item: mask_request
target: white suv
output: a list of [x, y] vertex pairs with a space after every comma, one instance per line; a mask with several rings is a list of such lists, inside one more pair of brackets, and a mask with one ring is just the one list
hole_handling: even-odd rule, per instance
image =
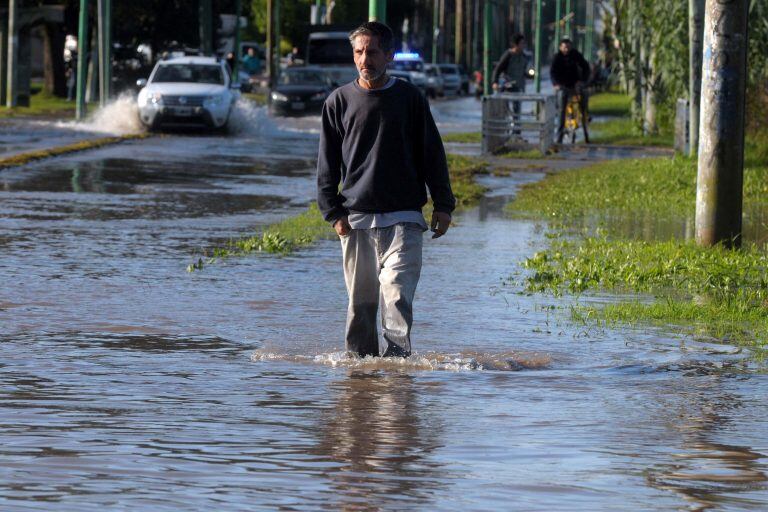
[[226, 64], [211, 57], [189, 57], [185, 56], [159, 61], [154, 68], [148, 80], [137, 80], [137, 85], [142, 88], [138, 95], [139, 120], [151, 129], [157, 128], [166, 123], [190, 123], [203, 124], [214, 129], [225, 129], [233, 107], [240, 95], [239, 86], [231, 84], [231, 80]]

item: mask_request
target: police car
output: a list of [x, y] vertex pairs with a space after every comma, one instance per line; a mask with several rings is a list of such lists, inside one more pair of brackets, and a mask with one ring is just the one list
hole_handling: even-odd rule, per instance
[[422, 92], [426, 94], [427, 88], [427, 77], [425, 71], [425, 65], [423, 60], [418, 53], [412, 53], [400, 52], [394, 54], [394, 58], [389, 68], [399, 71], [407, 72], [409, 74], [411, 83], [419, 88]]

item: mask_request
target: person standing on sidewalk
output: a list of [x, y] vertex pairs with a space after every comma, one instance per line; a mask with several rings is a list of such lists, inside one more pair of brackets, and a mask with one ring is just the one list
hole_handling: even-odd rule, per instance
[[317, 169], [318, 205], [326, 221], [332, 224], [341, 241], [345, 281], [349, 297], [345, 339], [346, 350], [361, 356], [380, 356], [376, 312], [380, 304], [382, 331], [387, 346], [382, 356], [407, 357], [411, 352], [412, 304], [422, 265], [423, 232], [428, 229], [421, 210], [427, 201], [427, 187], [435, 205], [430, 225], [436, 239], [448, 230], [456, 203], [451, 188], [444, 149], [426, 99], [414, 85], [387, 76], [387, 66], [393, 59], [393, 33], [387, 25], [377, 22], [366, 22], [349, 34], [359, 78], [335, 90], [324, 103]]

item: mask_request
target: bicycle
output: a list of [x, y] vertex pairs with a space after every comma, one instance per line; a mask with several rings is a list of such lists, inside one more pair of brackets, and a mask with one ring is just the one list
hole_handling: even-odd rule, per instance
[[583, 130], [585, 142], [589, 144], [588, 127], [587, 129], [588, 117], [586, 113], [582, 108], [584, 101], [583, 93], [580, 88], [571, 89], [564, 91], [567, 98], [563, 120], [563, 136], [567, 135], [568, 139], [571, 144], [575, 144], [578, 130], [582, 128]]

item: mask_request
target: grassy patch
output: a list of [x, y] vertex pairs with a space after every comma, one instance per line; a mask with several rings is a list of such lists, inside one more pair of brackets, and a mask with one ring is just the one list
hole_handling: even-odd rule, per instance
[[[189, 272], [203, 269], [205, 265], [214, 263], [217, 259], [250, 254], [256, 252], [262, 252], [283, 255], [289, 254], [300, 248], [308, 246], [321, 239], [336, 237], [335, 232], [322, 217], [316, 203], [312, 203], [307, 210], [297, 215], [268, 226], [261, 232], [253, 236], [231, 241], [227, 246], [214, 249], [211, 257], [198, 257], [197, 261], [187, 266]], [[475, 182], [475, 175], [488, 173], [487, 163], [474, 157], [450, 154], [447, 157], [453, 190], [459, 208], [469, 207], [477, 203], [487, 189]], [[425, 216], [429, 217], [432, 211], [431, 202], [424, 209]]]
[[[682, 241], [643, 241], [613, 237], [582, 235], [566, 240], [561, 236], [586, 216], [610, 218], [612, 214], [638, 217], [691, 216], [695, 209], [696, 160], [676, 157], [628, 161], [613, 161], [548, 176], [540, 182], [524, 186], [508, 209], [526, 217], [549, 220], [554, 231], [550, 247], [527, 259], [522, 265], [529, 270], [523, 282], [528, 291], [579, 295], [584, 292], [602, 290], [618, 293], [616, 302], [602, 306], [582, 306], [577, 301], [572, 309], [574, 320], [583, 321], [635, 323], [640, 322], [682, 326], [684, 331], [763, 347], [768, 341], [768, 254], [762, 246], [730, 251], [721, 247], [704, 248]], [[746, 145], [744, 183], [745, 206], [764, 206], [768, 195], [768, 135], [751, 135]], [[627, 300], [625, 294], [645, 294], [649, 301]]]
[[624, 146], [653, 146], [672, 147], [674, 142], [674, 134], [670, 132], [661, 132], [655, 135], [644, 135], [629, 116], [621, 118], [594, 122], [589, 125], [591, 142], [601, 144], [608, 144]]
[[75, 110], [75, 102], [64, 99], [50, 94], [43, 91], [38, 87], [33, 87], [31, 93], [29, 107], [0, 108], [0, 118], [6, 117], [25, 116], [74, 116]]
[[589, 97], [589, 113], [594, 116], [603, 116], [622, 117], [630, 115], [631, 104], [632, 100], [630, 96], [620, 92], [600, 92]]
[[753, 248], [735, 251], [721, 247], [703, 248], [691, 243], [669, 242], [647, 242], [632, 240], [608, 240], [604, 238], [589, 237], [583, 240], [555, 242], [549, 249], [537, 253], [522, 265], [531, 271], [524, 280], [528, 291], [578, 294], [591, 290], [605, 290], [628, 294], [644, 293], [656, 298], [653, 302], [626, 300], [602, 306], [577, 306], [571, 309], [577, 320], [629, 323], [648, 321], [654, 323], [683, 325], [688, 332], [701, 332], [731, 341], [765, 346], [768, 342], [768, 277], [764, 271], [768, 266], [768, 254]]
[[21, 153], [0, 159], [0, 169], [19, 166], [23, 165], [29, 162], [75, 152], [93, 149], [133, 139], [145, 138], [149, 134], [133, 134], [113, 137], [106, 137], [82, 141], [67, 145]]
[[481, 132], [454, 132], [452, 133], [447, 133], [442, 135], [443, 142], [458, 143], [481, 143], [482, 139], [482, 135]]

